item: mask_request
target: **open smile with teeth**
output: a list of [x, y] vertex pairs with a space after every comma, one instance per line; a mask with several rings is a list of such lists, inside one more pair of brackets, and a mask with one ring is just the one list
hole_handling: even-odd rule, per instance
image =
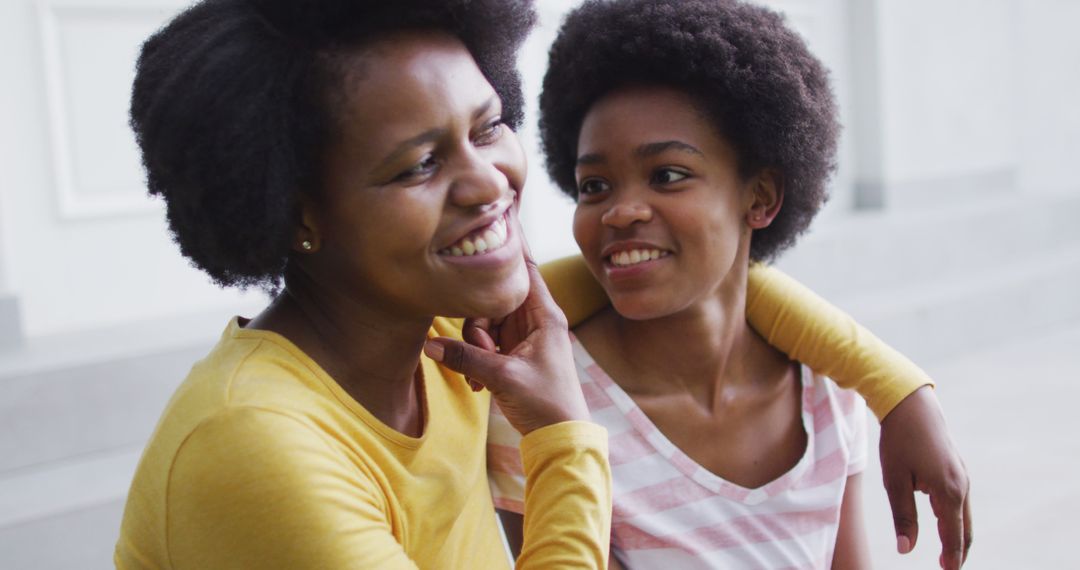
[[618, 267], [626, 267], [669, 256], [670, 252], [664, 251], [657, 249], [634, 249], [617, 252], [610, 255], [608, 259], [611, 265]]
[[449, 247], [439, 251], [438, 254], [458, 257], [480, 255], [496, 250], [503, 246], [507, 240], [507, 221], [505, 215], [488, 226], [474, 232], [463, 238]]

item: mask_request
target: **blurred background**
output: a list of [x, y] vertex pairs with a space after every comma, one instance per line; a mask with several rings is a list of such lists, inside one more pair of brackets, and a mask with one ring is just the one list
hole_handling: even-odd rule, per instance
[[[1076, 0], [771, 0], [830, 68], [846, 127], [831, 202], [799, 246], [778, 265], [857, 317], [931, 372], [972, 478], [976, 537], [969, 568], [1080, 568], [1080, 554], [1071, 543], [1080, 527], [1080, 422], [1075, 408], [1080, 392], [1080, 160], [1080, 1]], [[220, 291], [182, 258], [166, 232], [162, 203], [148, 198], [125, 112], [139, 43], [186, 4], [186, 0], [0, 0], [0, 375], [0, 569], [109, 568], [127, 487], [143, 446], [172, 390], [217, 338], [231, 314], [253, 315], [266, 300], [261, 293]], [[522, 215], [535, 253], [546, 260], [573, 253], [569, 204], [548, 183], [536, 150], [534, 114], [523, 134], [533, 167]], [[875, 464], [866, 478], [868, 530], [878, 568], [935, 568], [939, 547], [929, 505], [920, 501], [922, 533], [914, 554], [898, 557], [887, 502]], [[578, 0], [538, 0], [542, 21], [520, 58], [533, 103], [559, 18]]]

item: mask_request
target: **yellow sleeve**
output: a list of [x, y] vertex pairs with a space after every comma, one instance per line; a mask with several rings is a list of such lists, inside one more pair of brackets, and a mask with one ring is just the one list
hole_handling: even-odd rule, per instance
[[[747, 318], [751, 326], [772, 345], [789, 356], [832, 378], [842, 387], [856, 390], [866, 401], [878, 418], [882, 419], [901, 401], [920, 387], [934, 384], [928, 375], [915, 364], [880, 340], [846, 314], [777, 269], [754, 263], [750, 268], [747, 292]], [[604, 291], [595, 280], [581, 256], [573, 256], [544, 264], [541, 271], [553, 297], [566, 314], [572, 329], [609, 303]]]
[[753, 264], [750, 269], [747, 294], [747, 318], [751, 326], [772, 345], [792, 358], [829, 377], [842, 387], [855, 390], [862, 396], [878, 418], [883, 419], [900, 401], [921, 387], [934, 384], [925, 372], [904, 356], [883, 342], [845, 313], [777, 269], [760, 264]]
[[590, 422], [573, 421], [561, 423], [535, 430], [521, 439], [521, 452], [526, 478], [523, 546], [516, 567], [520, 569], [564, 568], [569, 569], [606, 569], [608, 565], [612, 501], [611, 475], [608, 461], [606, 429]]
[[229, 410], [204, 422], [188, 437], [174, 461], [168, 490], [167, 539], [174, 569], [294, 569], [357, 568], [416, 569], [392, 534], [385, 504], [372, 480], [362, 478], [335, 458], [323, 437], [293, 418], [270, 411], [242, 408]]

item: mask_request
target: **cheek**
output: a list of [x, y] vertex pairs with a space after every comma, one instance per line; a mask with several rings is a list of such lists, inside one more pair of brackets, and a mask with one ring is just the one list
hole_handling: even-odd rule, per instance
[[424, 195], [425, 189], [403, 189], [390, 199], [370, 200], [355, 206], [355, 215], [343, 215], [338, 227], [354, 236], [362, 236], [363, 248], [376, 255], [390, 253], [415, 253], [429, 248], [430, 242], [438, 227], [441, 217], [441, 204], [435, 204], [431, 198], [435, 193]]
[[524, 151], [519, 139], [514, 131], [506, 127], [505, 132], [496, 144], [491, 147], [491, 159], [496, 168], [505, 175], [511, 188], [520, 193], [524, 187], [527, 176], [527, 162]]
[[599, 226], [599, 221], [593, 211], [594, 209], [579, 205], [575, 210], [573, 218], [572, 230], [575, 240], [582, 251], [587, 257], [591, 252], [590, 247], [597, 239], [597, 230]]

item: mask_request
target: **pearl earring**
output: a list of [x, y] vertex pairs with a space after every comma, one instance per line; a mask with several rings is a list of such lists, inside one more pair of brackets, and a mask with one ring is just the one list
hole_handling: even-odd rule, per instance
[[311, 251], [313, 247], [312, 243], [308, 240], [304, 240], [301, 244], [302, 249], [306, 251]]

